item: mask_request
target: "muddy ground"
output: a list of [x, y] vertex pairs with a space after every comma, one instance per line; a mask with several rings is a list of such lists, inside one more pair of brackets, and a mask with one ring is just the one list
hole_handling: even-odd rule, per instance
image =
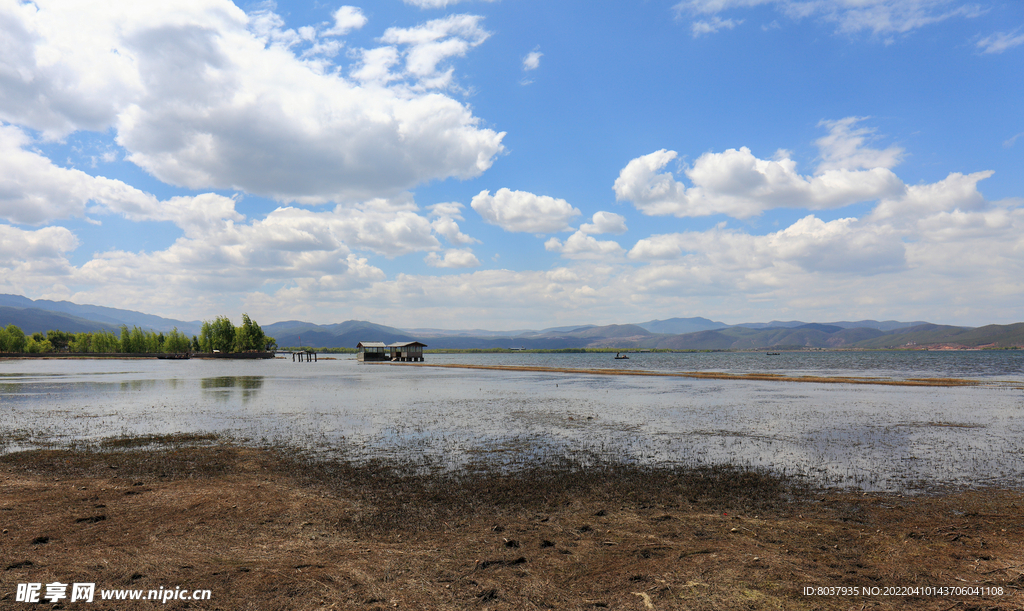
[[[0, 609], [36, 608], [16, 599], [17, 583], [94, 582], [98, 589], [209, 589], [211, 601], [110, 601], [45, 603], [46, 608], [81, 609], [638, 609], [1024, 609], [1024, 494], [1007, 490], [955, 491], [940, 495], [908, 496], [816, 491], [795, 481], [735, 468], [656, 469], [616, 465], [545, 464], [506, 476], [483, 468], [456, 474], [433, 472], [420, 466], [301, 459], [281, 450], [244, 448], [215, 442], [205, 445], [141, 445], [137, 442], [91, 449], [20, 452], [0, 458]], [[849, 588], [823, 595], [805, 595], [805, 587]]]

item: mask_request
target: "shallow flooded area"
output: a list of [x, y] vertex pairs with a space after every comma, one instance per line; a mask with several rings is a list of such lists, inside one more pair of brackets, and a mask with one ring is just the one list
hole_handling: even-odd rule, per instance
[[450, 468], [483, 461], [513, 468], [555, 455], [593, 456], [625, 462], [695, 465], [730, 464], [812, 476], [815, 482], [880, 491], [914, 490], [945, 486], [1003, 486], [1020, 489], [1024, 480], [1024, 390], [1017, 353], [974, 353], [946, 355], [896, 353], [722, 354], [639, 354], [624, 362], [602, 354], [427, 355], [428, 364], [448, 363], [555, 366], [582, 369], [618, 366], [654, 371], [709, 371], [902, 378], [929, 377], [970, 377], [982, 383], [969, 387], [917, 387], [599, 375], [576, 373], [450, 369], [411, 365], [359, 364], [348, 354], [304, 364], [285, 359], [262, 361], [189, 360], [12, 360], [0, 362], [0, 452], [126, 436], [213, 433], [246, 443], [282, 445], [358, 458], [389, 457], [411, 458]]

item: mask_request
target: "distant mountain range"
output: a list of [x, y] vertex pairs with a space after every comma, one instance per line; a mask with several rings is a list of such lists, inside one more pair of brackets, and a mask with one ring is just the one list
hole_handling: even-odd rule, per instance
[[[353, 347], [360, 341], [394, 342], [420, 340], [433, 349], [482, 349], [505, 348], [545, 349], [591, 348], [709, 350], [837, 348], [958, 347], [1024, 347], [1024, 323], [973, 328], [933, 324], [926, 322], [873, 321], [810, 323], [798, 321], [780, 321], [731, 325], [699, 317], [656, 320], [633, 324], [560, 326], [541, 330], [522, 330], [503, 332], [483, 330], [401, 329], [363, 321], [347, 321], [326, 326], [299, 321], [286, 321], [263, 325], [263, 330], [283, 347], [303, 346], [328, 348]], [[74, 332], [102, 330], [117, 331], [121, 324], [166, 332], [175, 327], [187, 335], [199, 334], [201, 321], [179, 321], [133, 311], [61, 301], [35, 300], [13, 295], [0, 295], [0, 326], [15, 324], [28, 334], [56, 329]]]
[[[0, 307], [41, 311], [35, 314], [23, 313], [28, 318], [20, 319], [16, 313], [0, 313], [0, 320], [4, 321], [4, 326], [11, 323], [16, 324], [28, 333], [53, 329], [76, 332], [104, 329], [116, 329], [122, 324], [153, 330], [159, 332], [168, 332], [175, 328], [187, 335], [197, 334], [202, 326], [200, 321], [180, 321], [128, 310], [89, 305], [81, 305], [66, 301], [33, 300], [20, 296], [0, 293]], [[90, 321], [102, 325], [81, 329], [69, 327], [58, 314], [69, 315], [78, 320]], [[26, 320], [25, 324], [19, 324], [18, 320]]]

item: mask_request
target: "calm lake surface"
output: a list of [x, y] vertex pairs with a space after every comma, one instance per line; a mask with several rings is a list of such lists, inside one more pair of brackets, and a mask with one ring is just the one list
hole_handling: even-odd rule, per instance
[[279, 443], [321, 452], [344, 451], [348, 456], [426, 458], [453, 468], [482, 460], [514, 466], [554, 455], [596, 453], [614, 460], [692, 464], [730, 463], [807, 474], [824, 483], [862, 487], [866, 490], [909, 490], [945, 485], [968, 486], [993, 485], [1024, 488], [1024, 354], [1020, 351], [966, 351], [958, 352], [800, 352], [771, 356], [760, 353], [631, 354], [629, 361], [614, 361], [611, 354], [427, 354], [428, 363], [760, 373], [894, 378], [955, 377], [982, 380], [982, 386], [953, 388], [774, 382], [454, 369], [357, 363], [351, 354], [315, 363], [295, 363], [288, 358], [263, 361], [195, 360], [0, 360], [0, 452], [125, 435], [214, 432], [252, 443]]

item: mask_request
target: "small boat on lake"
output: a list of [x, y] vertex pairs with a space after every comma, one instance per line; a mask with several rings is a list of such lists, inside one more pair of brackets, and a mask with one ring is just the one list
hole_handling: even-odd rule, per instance
[[618, 360], [620, 360], [624, 359], [628, 360], [630, 358], [626, 355], [623, 355], [617, 352], [615, 357], [614, 358]]

